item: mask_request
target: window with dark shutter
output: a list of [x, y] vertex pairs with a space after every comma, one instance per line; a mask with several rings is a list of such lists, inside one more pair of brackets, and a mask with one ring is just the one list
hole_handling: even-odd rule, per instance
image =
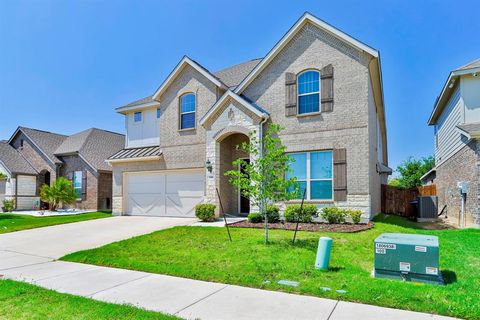
[[295, 116], [297, 113], [297, 87], [296, 74], [288, 72], [286, 73], [285, 74], [285, 115], [288, 116]]
[[334, 201], [347, 201], [347, 168], [346, 149], [334, 149], [334, 155], [333, 159], [334, 169]]
[[321, 70], [321, 112], [329, 112], [333, 111], [334, 96], [333, 85], [333, 76], [334, 70], [333, 65], [330, 64], [326, 66]]
[[87, 190], [87, 171], [84, 170], [82, 174], [82, 201], [84, 201], [86, 200]]

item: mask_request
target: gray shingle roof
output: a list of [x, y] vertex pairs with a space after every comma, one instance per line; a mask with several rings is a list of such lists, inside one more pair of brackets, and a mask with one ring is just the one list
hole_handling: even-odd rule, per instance
[[121, 107], [119, 108], [131, 107], [135, 106], [140, 105], [151, 102], [153, 102], [156, 100], [153, 100], [153, 95], [150, 95], [150, 96], [143, 98], [139, 99]]
[[39, 147], [46, 155], [49, 159], [55, 163], [61, 163], [61, 161], [54, 155], [55, 151], [63, 142], [67, 137], [67, 136], [55, 133], [24, 127], [19, 127], [19, 129]]
[[217, 77], [230, 88], [236, 87], [258, 64], [262, 59], [253, 59], [221, 70], [214, 73], [215, 76]]
[[162, 155], [162, 152], [159, 146], [153, 146], [151, 147], [130, 148], [121, 150], [109, 158], [109, 160], [127, 159], [136, 158], [149, 157], [154, 156], [158, 156]]
[[458, 128], [464, 131], [469, 134], [479, 133], [480, 131], [480, 123], [464, 123], [466, 124], [461, 124], [457, 125]]
[[[221, 70], [217, 72], [213, 73], [194, 60], [191, 60], [196, 63], [207, 72], [224, 84], [229, 88], [233, 88], [237, 86], [255, 67], [262, 59], [253, 59]], [[118, 108], [117, 109], [121, 108], [132, 107], [155, 101], [153, 98], [153, 94], [144, 98], [136, 100]]]
[[0, 160], [6, 168], [6, 169], [12, 173], [29, 174], [37, 174], [36, 170], [31, 166], [21, 154], [6, 141], [0, 141]]
[[466, 70], [474, 68], [480, 67], [480, 58], [458, 68], [457, 70]]
[[77, 133], [68, 137], [57, 149], [54, 153], [58, 156], [69, 154], [78, 154], [84, 158], [87, 162], [97, 170], [112, 171], [111, 167], [104, 161], [107, 159], [113, 154], [124, 148], [125, 144], [125, 136], [121, 134], [95, 128], [92, 128], [87, 130]]

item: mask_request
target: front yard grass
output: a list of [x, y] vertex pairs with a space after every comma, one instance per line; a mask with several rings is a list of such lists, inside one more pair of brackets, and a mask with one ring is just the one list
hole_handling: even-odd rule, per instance
[[87, 213], [75, 215], [51, 216], [47, 217], [37, 217], [26, 215], [12, 214], [4, 213], [0, 214], [0, 234], [22, 230], [69, 223], [104, 218], [111, 217], [110, 212], [90, 212], [92, 213]]
[[61, 320], [76, 319], [92, 320], [103, 319], [142, 319], [173, 320], [179, 318], [124, 305], [117, 305], [71, 295], [58, 293], [54, 291], [45, 289], [25, 283], [8, 280], [0, 280], [0, 319], [57, 319]]
[[[296, 245], [291, 245], [292, 231], [270, 230], [271, 244], [264, 245], [263, 230], [231, 228], [233, 242], [229, 243], [225, 228], [205, 227], [178, 227], [110, 244], [100, 248], [74, 253], [62, 258], [64, 260], [143, 271], [273, 290], [278, 290], [389, 307], [474, 319], [480, 319], [480, 230], [420, 230], [415, 224], [397, 217], [379, 215], [373, 229], [358, 233], [299, 232]], [[383, 232], [419, 233], [439, 236], [441, 269], [447, 282], [446, 286], [431, 285], [394, 280], [370, 278], [373, 265], [373, 240]], [[328, 235], [334, 239], [330, 272], [315, 271], [314, 264], [318, 240], [320, 235]], [[288, 287], [277, 284], [280, 279], [299, 281], [299, 287]], [[338, 289], [347, 290], [344, 294], [336, 293]], [[330, 287], [331, 291], [324, 291], [321, 287]]]

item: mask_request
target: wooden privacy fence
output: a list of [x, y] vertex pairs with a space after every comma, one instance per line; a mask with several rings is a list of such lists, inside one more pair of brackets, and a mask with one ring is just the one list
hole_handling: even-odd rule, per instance
[[382, 212], [388, 214], [392, 214], [407, 217], [411, 217], [415, 216], [415, 207], [410, 203], [415, 200], [416, 200], [417, 196], [436, 196], [436, 186], [434, 185], [423, 186], [418, 188], [404, 189], [387, 185], [382, 185], [382, 190], [381, 194], [382, 198]]

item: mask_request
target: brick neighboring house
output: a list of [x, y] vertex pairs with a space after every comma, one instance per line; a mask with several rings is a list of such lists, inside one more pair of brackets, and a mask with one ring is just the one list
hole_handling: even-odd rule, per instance
[[153, 95], [120, 107], [116, 111], [124, 115], [127, 129], [126, 148], [108, 159], [113, 168], [113, 214], [124, 215], [194, 216], [194, 205], [204, 202], [219, 204], [215, 189], [219, 189], [225, 212], [242, 216], [255, 209], [250, 207], [250, 202], [230, 185], [224, 172], [232, 169], [232, 160], [250, 157], [236, 150], [236, 145], [249, 139], [249, 134], [255, 132], [260, 139], [269, 123], [278, 123], [285, 128], [279, 136], [295, 160], [294, 173], [306, 189], [307, 202], [314, 203], [320, 207], [332, 205], [362, 209], [365, 218], [372, 218], [381, 208], [381, 184], [386, 182], [391, 170], [388, 166], [385, 116], [379, 52], [306, 12], [264, 58], [252, 60], [213, 73], [185, 55]]
[[62, 176], [72, 180], [78, 195], [78, 200], [72, 207], [91, 210], [111, 209], [112, 189], [112, 170], [105, 161], [111, 155], [124, 148], [125, 136], [120, 134], [94, 128], [69, 136], [23, 127], [19, 127], [8, 141], [1, 141], [0, 146], [0, 171], [7, 177], [0, 186], [0, 198], [16, 199], [16, 210], [25, 210], [36, 209], [47, 207], [40, 200], [39, 195], [40, 187], [44, 184], [51, 184], [57, 177]]
[[480, 227], [480, 195], [479, 191], [480, 183], [480, 75], [480, 58], [451, 72], [436, 101], [428, 124], [434, 127], [435, 159], [436, 167], [423, 177], [422, 182], [427, 183], [434, 182], [437, 186], [437, 190], [439, 210], [446, 206], [447, 214], [452, 223], [460, 224], [461, 196], [456, 182], [463, 181], [468, 182], [468, 191], [465, 204], [466, 226]]

